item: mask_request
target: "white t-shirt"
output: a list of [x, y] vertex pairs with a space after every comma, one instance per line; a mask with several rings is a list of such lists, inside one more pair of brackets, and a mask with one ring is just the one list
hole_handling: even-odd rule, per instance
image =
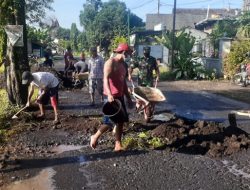
[[81, 67], [81, 68], [80, 72], [84, 72], [85, 69], [86, 71], [87, 64], [83, 61], [79, 61], [75, 63], [74, 66], [77, 70], [77, 67]]
[[32, 82], [34, 85], [40, 88], [52, 88], [56, 87], [59, 83], [58, 79], [51, 73], [47, 72], [34, 72], [36, 73], [32, 73], [32, 75], [34, 79]]

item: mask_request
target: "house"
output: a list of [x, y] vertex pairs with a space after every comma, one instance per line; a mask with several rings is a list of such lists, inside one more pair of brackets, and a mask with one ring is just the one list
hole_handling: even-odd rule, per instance
[[28, 55], [33, 55], [39, 57], [43, 57], [44, 50], [46, 47], [45, 45], [38, 42], [34, 42], [30, 40], [29, 39], [27, 43], [28, 49]]
[[[232, 9], [228, 10], [224, 9], [190, 9], [178, 8], [180, 9], [176, 9], [176, 30], [179, 30], [183, 28], [188, 27], [195, 28], [195, 24], [205, 19], [212, 18], [216, 15], [220, 15], [220, 17], [232, 17], [236, 15], [242, 11], [239, 9]], [[173, 14], [146, 14], [146, 30], [153, 30], [155, 25], [162, 24], [165, 29], [168, 30], [172, 30], [173, 26]]]

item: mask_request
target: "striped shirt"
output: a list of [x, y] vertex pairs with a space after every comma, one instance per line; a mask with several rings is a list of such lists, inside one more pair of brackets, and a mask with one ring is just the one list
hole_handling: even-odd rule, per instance
[[97, 55], [97, 57], [93, 58], [92, 56], [88, 61], [89, 77], [91, 79], [102, 79], [103, 77], [104, 61], [104, 60], [101, 56]]

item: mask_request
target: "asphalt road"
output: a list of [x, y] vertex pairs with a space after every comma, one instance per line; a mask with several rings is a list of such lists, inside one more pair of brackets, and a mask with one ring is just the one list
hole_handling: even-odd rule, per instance
[[[99, 148], [94, 151], [87, 147], [83, 147], [78, 150], [67, 151], [51, 158], [35, 159], [26, 160], [30, 166], [18, 172], [12, 172], [12, 176], [25, 175], [25, 172], [33, 170], [38, 171], [27, 181], [15, 182], [12, 186], [4, 187], [4, 189], [20, 189], [21, 185], [29, 184], [24, 189], [54, 189], [65, 190], [98, 189], [133, 190], [178, 190], [176, 189], [191, 190], [237, 190], [239, 189], [250, 190], [250, 150], [222, 159], [212, 159], [206, 156], [169, 152], [167, 150], [159, 151], [142, 151], [138, 150], [125, 152], [117, 154], [110, 150]], [[248, 105], [215, 95], [204, 92], [170, 91], [166, 91], [167, 102], [157, 106], [157, 111], [162, 112], [165, 110], [169, 110], [178, 115], [192, 119], [197, 119], [214, 120], [224, 122], [227, 126], [227, 116], [230, 111], [237, 109], [244, 109], [250, 107]], [[248, 118], [239, 118], [239, 122], [248, 123]], [[42, 188], [36, 184], [40, 181], [46, 181]], [[164, 83], [159, 84], [164, 92]], [[31, 183], [32, 179], [34, 184]]]

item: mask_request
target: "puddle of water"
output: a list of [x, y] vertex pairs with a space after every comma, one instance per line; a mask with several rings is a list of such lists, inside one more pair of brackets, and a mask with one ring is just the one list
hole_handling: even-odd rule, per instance
[[60, 154], [64, 152], [78, 150], [86, 146], [81, 146], [67, 145], [60, 145], [56, 147], [53, 147], [51, 150], [51, 151], [57, 154]]
[[245, 172], [241, 169], [238, 169], [238, 165], [234, 163], [230, 163], [229, 161], [225, 160], [222, 161], [222, 162], [226, 167], [229, 171], [231, 173], [237, 176], [242, 176], [244, 178], [250, 179], [250, 174]]
[[168, 121], [173, 117], [173, 115], [166, 113], [161, 113], [163, 114], [155, 115], [154, 115], [152, 120], [163, 121], [167, 122]]
[[6, 190], [54, 190], [56, 189], [54, 185], [53, 184], [54, 182], [52, 178], [56, 173], [52, 168], [47, 168], [43, 170], [38, 174], [38, 175], [32, 178], [21, 181], [17, 181], [4, 188]]

